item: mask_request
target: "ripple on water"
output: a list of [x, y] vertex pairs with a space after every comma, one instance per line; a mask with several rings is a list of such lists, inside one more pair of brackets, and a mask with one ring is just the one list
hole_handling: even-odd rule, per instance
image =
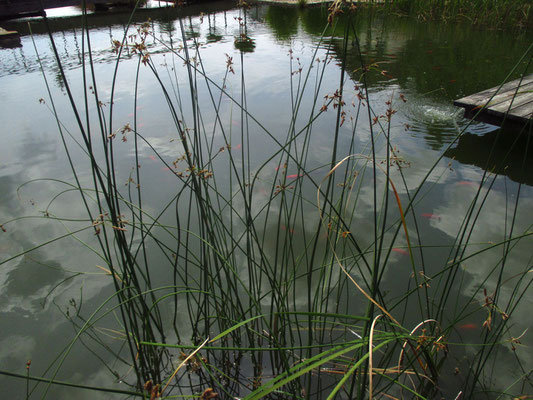
[[[495, 129], [493, 126], [464, 118], [464, 110], [450, 104], [419, 98], [409, 102], [404, 113], [409, 120], [408, 124], [410, 125], [409, 131], [415, 136], [423, 136], [431, 146], [442, 145], [451, 142], [459, 133], [466, 132], [478, 135], [482, 135]], [[410, 98], [413, 100], [414, 96]]]

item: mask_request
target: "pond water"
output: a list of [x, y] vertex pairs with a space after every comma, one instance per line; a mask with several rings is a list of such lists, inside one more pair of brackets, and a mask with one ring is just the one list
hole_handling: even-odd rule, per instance
[[[351, 166], [360, 173], [356, 209], [346, 230], [354, 235], [363, 249], [372, 249], [374, 226], [373, 184], [386, 185], [383, 174], [366, 171], [371, 139], [375, 137], [376, 157], [385, 161], [386, 131], [399, 161], [391, 167], [391, 180], [404, 207], [430, 171], [407, 220], [414, 244], [424, 246], [423, 258], [416, 253], [415, 261], [435, 283], [439, 272], [451, 260], [450, 255], [474, 199], [477, 219], [469, 235], [466, 256], [521, 234], [504, 256], [504, 246], [497, 246], [460, 263], [458, 283], [445, 304], [437, 300], [427, 306], [429, 315], [440, 314], [443, 327], [458, 321], [448, 340], [466, 344], [453, 347], [443, 373], [440, 395], [455, 398], [477, 347], [467, 343], [480, 343], [487, 332], [482, 326], [487, 317], [483, 290], [500, 292], [499, 308], [511, 315], [503, 337], [509, 340], [499, 351], [497, 364], [491, 357], [490, 385], [518, 396], [533, 391], [530, 382], [520, 377], [533, 367], [531, 335], [526, 334], [514, 352], [511, 341], [531, 326], [530, 310], [533, 304], [527, 276], [533, 258], [531, 231], [533, 208], [533, 156], [525, 139], [514, 142], [521, 132], [465, 120], [452, 101], [530, 72], [532, 33], [514, 33], [475, 29], [469, 26], [424, 22], [362, 10], [355, 15], [345, 56], [342, 38], [345, 21], [336, 29], [324, 30], [328, 12], [323, 6], [305, 9], [262, 4], [243, 10], [223, 1], [181, 11], [175, 8], [142, 10], [133, 17], [137, 26], [149, 18], [147, 46], [152, 64], [170, 91], [172, 102], [182, 108], [189, 127], [194, 126], [186, 69], [181, 60], [172, 56], [171, 48], [183, 55], [180, 16], [184, 34], [199, 66], [197, 94], [203, 110], [196, 122], [209, 136], [200, 146], [211, 149], [225, 148], [211, 164], [220, 193], [231, 195], [239, 184], [235, 175], [249, 183], [256, 176], [252, 208], [259, 210], [285, 171], [281, 152], [274, 156], [290, 132], [298, 132], [308, 124], [312, 109], [316, 114], [330, 98], [334, 101], [302, 138], [294, 141], [295, 155], [305, 153], [305, 175], [291, 161], [285, 170], [288, 181], [300, 182], [299, 194], [307, 201], [290, 227], [279, 222], [280, 208], [273, 207], [268, 220], [262, 223], [266, 257], [281, 258], [277, 237], [291, 235], [303, 255], [308, 241], [304, 238], [318, 222], [316, 187], [330, 171], [337, 113], [334, 94], [339, 87], [343, 59], [347, 75], [344, 82], [345, 122], [339, 127], [335, 162], [353, 154], [360, 164]], [[87, 318], [114, 290], [95, 245], [94, 233], [84, 230], [74, 238], [68, 233], [90, 226], [83, 202], [70, 185], [75, 183], [53, 113], [41, 69], [42, 64], [81, 185], [88, 188], [93, 184], [89, 162], [78, 144], [81, 138], [44, 23], [34, 20], [5, 23], [4, 29], [21, 31], [20, 45], [0, 49], [0, 136], [0, 221], [7, 232], [0, 232], [0, 370], [26, 374], [26, 360], [32, 359], [31, 374], [41, 377], [83, 323], [75, 314]], [[135, 83], [139, 59], [131, 48], [124, 48], [113, 93], [113, 124], [116, 134], [114, 166], [118, 184], [125, 195], [134, 190], [136, 162], [142, 166], [143, 209], [153, 217], [163, 211], [179, 186], [171, 164], [184, 153], [165, 99], [152, 71], [141, 62], [137, 89]], [[112, 318], [104, 320], [67, 356], [56, 378], [60, 380], [93, 386], [128, 388], [110, 370], [127, 376], [127, 369], [99, 344], [119, 349], [120, 335]], [[92, 54], [101, 110], [108, 113], [117, 55], [111, 43], [121, 41], [129, 16], [126, 12], [88, 15]], [[83, 80], [84, 41], [80, 15], [49, 19], [50, 27], [69, 86], [84, 118], [83, 90], [95, 91], [91, 79]], [[380, 290], [390, 305], [412, 285], [412, 269], [405, 236], [388, 231], [385, 237], [392, 247]], [[0, 375], [0, 385], [4, 398], [22, 398], [26, 392], [26, 381]], [[108, 398], [112, 395], [55, 386], [48, 393], [49, 398]], [[155, 285], [163, 285], [171, 278], [162, 266], [164, 256], [151, 254]], [[139, 141], [136, 161], [133, 137], [117, 131], [126, 124], [135, 125], [147, 142]], [[295, 307], [307, 308], [306, 285], [297, 281], [293, 290]], [[185, 221], [191, 208], [178, 208], [161, 216], [162, 223], [175, 224], [176, 214]], [[389, 223], [399, 225], [394, 193], [390, 190]], [[401, 322], [411, 330], [422, 318], [414, 311]], [[231, 153], [242, 170], [231, 172], [227, 153]], [[225, 85], [227, 96], [218, 97], [214, 84]], [[253, 119], [247, 117], [230, 97], [243, 104]], [[385, 116], [389, 105], [395, 110], [389, 125]], [[190, 337], [192, 328], [183, 325], [181, 336]], [[364, 313], [355, 303], [346, 310]], [[335, 177], [335, 185], [345, 185], [343, 177]], [[205, 83], [200, 72], [208, 76], [214, 86]], [[34, 395], [42, 395], [45, 386], [40, 384]], [[517, 356], [524, 371], [515, 369]], [[219, 105], [219, 115], [213, 112], [213, 102]], [[92, 102], [88, 107], [94, 115], [97, 108]], [[362, 62], [371, 67], [363, 75]], [[230, 220], [239, 233], [239, 221]], [[232, 261], [244, 263], [242, 254]], [[234, 73], [227, 73], [230, 59]], [[154, 242], [146, 245], [157, 253]], [[353, 299], [360, 295], [354, 288]]]

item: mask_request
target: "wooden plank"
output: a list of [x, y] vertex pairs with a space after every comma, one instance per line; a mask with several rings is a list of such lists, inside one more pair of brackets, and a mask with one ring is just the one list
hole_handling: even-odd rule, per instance
[[0, 37], [11, 37], [19, 35], [17, 31], [8, 31], [0, 27]]
[[[465, 104], [470, 104], [474, 106], [483, 106], [488, 103], [487, 107], [493, 107], [503, 103], [509, 103], [515, 95], [520, 96], [533, 90], [533, 81], [527, 84], [519, 87], [515, 86], [512, 88], [503, 92], [493, 95], [492, 99], [490, 96], [472, 100], [469, 97]], [[460, 99], [457, 103], [461, 103]], [[515, 98], [515, 102], [517, 100], [516, 96]]]
[[509, 113], [500, 111], [496, 111], [489, 108], [484, 110], [478, 115], [473, 115], [472, 117], [476, 116], [476, 119], [493, 124], [499, 125], [506, 120], [510, 120], [516, 122], [520, 122], [527, 123], [527, 121], [530, 117], [533, 112], [533, 102], [529, 102], [513, 110], [513, 113]]
[[519, 94], [513, 98], [511, 94], [505, 102], [501, 102], [493, 106], [490, 101], [488, 108], [492, 110], [502, 112], [506, 112], [509, 110], [510, 113], [513, 113], [513, 110], [525, 104], [529, 103], [533, 101], [533, 91], [529, 91], [524, 93]]
[[[517, 88], [520, 82], [520, 79], [517, 80], [511, 81], [505, 84], [501, 87], [494, 87], [472, 95], [457, 100], [455, 102], [470, 105], [479, 105], [485, 98], [485, 104], [497, 91], [499, 95]], [[522, 80], [520, 87], [526, 86], [533, 83], [533, 75], [529, 75]]]
[[528, 93], [533, 92], [533, 82], [532, 82], [525, 85], [508, 90], [502, 93], [496, 94], [490, 101], [488, 107], [492, 107], [505, 103], [509, 104], [514, 97], [513, 103], [519, 99], [523, 95]]
[[522, 127], [532, 120], [533, 110], [533, 74], [520, 79], [512, 81], [500, 86], [491, 88], [475, 94], [454, 101], [454, 105], [465, 108], [465, 118], [472, 118], [492, 124], [509, 126]]
[[527, 119], [531, 119], [533, 112], [533, 99], [532, 101], [514, 109], [511, 115], [522, 118]]
[[459, 100], [453, 103], [457, 105], [464, 107], [468, 106], [478, 108], [485, 107], [502, 111], [507, 111], [511, 103], [513, 107], [523, 104], [530, 101], [529, 97], [533, 92], [533, 82], [532, 82], [524, 86], [516, 87], [512, 89], [496, 95], [492, 99], [488, 98], [484, 98], [478, 102], [470, 104], [463, 103]]
[[[48, 9], [55, 8], [78, 5], [82, 5], [82, 0], [44, 0], [41, 6], [41, 0], [14, 0], [8, 1], [4, 0], [0, 0], [0, 18], [5, 19], [13, 18], [29, 14], [42, 13], [42, 5], [44, 5], [44, 9]], [[87, 0], [87, 3], [94, 4], [107, 4], [111, 5], [116, 4], [130, 4], [130, 0]]]

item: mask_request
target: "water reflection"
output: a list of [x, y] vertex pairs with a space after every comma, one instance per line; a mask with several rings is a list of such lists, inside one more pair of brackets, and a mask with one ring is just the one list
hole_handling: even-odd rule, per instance
[[[15, 311], [31, 314], [46, 306], [46, 301], [52, 293], [54, 287], [57, 287], [68, 275], [63, 271], [59, 262], [45, 259], [39, 252], [35, 252], [30, 256], [26, 256], [22, 258], [12, 270], [7, 273], [0, 292], [0, 298], [3, 305], [14, 307], [13, 309], [3, 309], [2, 312]], [[32, 280], [27, 279], [28, 275], [32, 277]], [[34, 282], [40, 282], [37, 287]]]
[[251, 32], [249, 32], [247, 10], [245, 6], [240, 14], [236, 19], [239, 25], [238, 33], [235, 37], [234, 42], [234, 47], [243, 53], [249, 53], [253, 52], [256, 46], [255, 41], [251, 36]]
[[208, 33], [206, 36], [207, 43], [215, 43], [221, 41], [223, 38], [223, 31], [216, 27], [216, 15], [217, 14], [213, 13], [207, 15], [208, 23], [209, 27], [208, 29]]
[[[339, 40], [344, 21], [315, 49], [324, 28], [325, 10], [321, 8], [302, 10], [261, 5], [249, 10], [224, 11], [225, 4], [219, 4], [221, 11], [208, 11], [202, 15], [191, 11], [165, 10], [144, 11], [134, 18], [137, 23], [151, 16], [155, 39], [147, 43], [155, 66], [168, 69], [160, 75], [172, 86], [177, 105], [186, 75], [179, 68], [181, 63], [170, 64], [168, 46], [177, 49], [181, 43], [178, 15], [182, 15], [187, 39], [196, 40], [208, 75], [232, 94], [240, 93], [242, 75], [246, 80], [246, 95], [250, 110], [271, 131], [271, 138], [257, 124], [240, 117], [240, 110], [226, 98], [220, 99], [219, 120], [214, 116], [209, 89], [203, 81], [199, 84], [199, 98], [206, 101], [198, 118], [210, 133], [208, 147], [224, 148], [223, 128], [232, 146], [219, 154], [213, 165], [215, 171], [224, 171], [230, 150], [235, 161], [248, 157], [250, 174], [257, 174], [260, 183], [253, 188], [254, 213], [269, 199], [268, 186], [278, 180], [283, 160], [265, 160], [265, 155], [279, 150], [275, 140], [283, 140], [293, 122], [299, 130], [308, 123], [309, 113], [293, 121], [291, 111], [297, 102], [287, 93], [309, 69], [312, 82], [323, 80], [325, 87], [316, 98], [334, 93], [339, 81], [338, 63], [344, 52]], [[390, 174], [403, 204], [410, 203], [407, 194], [415, 191], [439, 154], [467, 125], [450, 103], [460, 93], [499, 83], [529, 43], [529, 37], [513, 38], [499, 31], [493, 34], [434, 24], [415, 24], [410, 20], [360, 13], [355, 26], [362, 53], [352, 36], [348, 49], [347, 70], [353, 81], [346, 81], [346, 95], [355, 105], [346, 107], [347, 121], [340, 129], [338, 158], [366, 151], [371, 138], [366, 105], [359, 104], [354, 84], [367, 80], [372, 108], [377, 116], [385, 114], [389, 100], [398, 111], [391, 122], [390, 135], [397, 152], [409, 163], [401, 177], [396, 169]], [[27, 209], [19, 206], [15, 187], [38, 176], [70, 180], [69, 166], [59, 154], [60, 140], [39, 140], [41, 130], [54, 133], [52, 117], [32, 106], [42, 95], [42, 84], [30, 39], [24, 35], [22, 49], [0, 51], [0, 90], [6, 92], [6, 107], [0, 111], [5, 124], [3, 156], [10, 166], [0, 165], [0, 172], [8, 177], [0, 180], [0, 222], [16, 216], [38, 213], [64, 186], [45, 185], [26, 187], [21, 196], [26, 206], [31, 198], [38, 204]], [[494, 162], [502, 167], [497, 171], [517, 182], [533, 184], [525, 172], [533, 168], [531, 152], [507, 155], [489, 126], [473, 123], [446, 156], [456, 161], [441, 160], [428, 180], [432, 187], [415, 206], [422, 245], [429, 245], [425, 260], [415, 259], [432, 276], [447, 268], [449, 246], [461, 228], [461, 218], [468, 210], [484, 168]], [[108, 275], [90, 276], [102, 262], [83, 246], [55, 244], [6, 268], [2, 298], [11, 309], [21, 303], [27, 312], [35, 312], [39, 299], [72, 274], [67, 269], [85, 274], [61, 285], [48, 297], [64, 308], [72, 298], [87, 301], [87, 309], [94, 308], [110, 290]], [[184, 153], [159, 89], [145, 67], [139, 74], [138, 129], [151, 144], [139, 144], [143, 188], [150, 196], [143, 205], [154, 216], [181, 187], [167, 167], [153, 154], [154, 148], [169, 165]], [[302, 219], [281, 227], [274, 218], [264, 223], [265, 261], [276, 263], [277, 239], [291, 237], [299, 250], [319, 222], [315, 207], [317, 183], [327, 174], [327, 166], [303, 177], [293, 168], [285, 172], [297, 184], [301, 184], [303, 197], [310, 199], [302, 213]], [[109, 100], [109, 82], [116, 55], [111, 51], [111, 40], [121, 38], [127, 15], [107, 14], [89, 17], [95, 64], [101, 84], [102, 99]], [[498, 257], [492, 249], [459, 270], [462, 284], [452, 289], [451, 305], [469, 312], [479, 301], [468, 296], [481, 285], [493, 285], [496, 280], [488, 271]], [[82, 41], [79, 18], [50, 22], [74, 92], [83, 93], [80, 70]], [[470, 238], [477, 246], [498, 240], [508, 220], [505, 208], [512, 196], [499, 180], [487, 203], [487, 212]], [[23, 336], [36, 325], [7, 310], [3, 314], [11, 323], [5, 337], [12, 339], [14, 350], [7, 351], [5, 364], [12, 369], [28, 356], [46, 358], [59, 348], [36, 349], [34, 336]], [[309, 145], [295, 140], [298, 151], [307, 145], [309, 167], [329, 165], [333, 140], [332, 125], [336, 112], [331, 110], [314, 123]], [[353, 226], [354, 236], [365, 246], [371, 246], [373, 174], [364, 174], [364, 160], [356, 167], [361, 184]], [[136, 59], [126, 53], [120, 68], [114, 99], [116, 125], [132, 122]], [[390, 267], [383, 276], [385, 295], [395, 299], [412, 286], [410, 262], [401, 251], [391, 252]], [[63, 225], [43, 222], [23, 226], [33, 237], [13, 235], [14, 240], [2, 242], [0, 249], [9, 256], [65, 232]], [[84, 383], [89, 379], [108, 385], [115, 375], [105, 375], [93, 356], [87, 366], [82, 352], [72, 370], [84, 372], [71, 378]], [[121, 189], [136, 163], [131, 139], [116, 146], [116, 167]], [[68, 328], [63, 313], [47, 310], [38, 316], [47, 329], [46, 338], [51, 342]], [[36, 41], [48, 74], [57, 77], [57, 70], [42, 25], [34, 23]], [[79, 200], [65, 195], [56, 200], [50, 212], [72, 217], [85, 214]], [[306, 285], [298, 279], [288, 293], [298, 307], [306, 306]], [[507, 275], [522, 271], [531, 252], [525, 242]], [[161, 266], [167, 261], [161, 254], [151, 259], [157, 270], [157, 284], [165, 284], [170, 278]], [[297, 256], [279, 269], [279, 273], [302, 275]], [[234, 58], [236, 74], [224, 82], [225, 53]], [[347, 290], [344, 300], [351, 305], [349, 311], [358, 312], [360, 295]], [[321, 107], [307, 91], [298, 106], [307, 110]], [[238, 254], [234, 262], [244, 280], [248, 277], [244, 255]], [[288, 55], [297, 50], [303, 70], [295, 72]], [[26, 132], [22, 127], [29, 111], [39, 124]], [[222, 176], [219, 190], [235, 194], [236, 187]], [[162, 216], [162, 221], [175, 224], [176, 215], [187, 214], [186, 208]], [[383, 137], [374, 125], [378, 156], [383, 157]], [[484, 320], [481, 312], [465, 323], [479, 325]], [[492, 69], [484, 76], [477, 74], [476, 63]], [[319, 253], [328, 247], [323, 236], [316, 245]], [[80, 237], [85, 243], [95, 243], [93, 233]], [[56, 95], [65, 83], [61, 80], [52, 83]], [[342, 279], [339, 269], [330, 273], [331, 280]], [[358, 278], [357, 259], [348, 266]], [[460, 334], [467, 338], [479, 337], [479, 331]], [[255, 53], [242, 58], [245, 64], [237, 62], [242, 51]], [[385, 188], [385, 178], [378, 174], [376, 184]], [[496, 65], [491, 57], [509, 53]], [[400, 236], [394, 246], [406, 247], [405, 239]], [[86, 160], [83, 154], [75, 153], [81, 167]], [[471, 350], [461, 349], [453, 354], [462, 357]], [[275, 203], [270, 214], [276, 216], [281, 212]], [[361, 65], [373, 65], [362, 77]], [[419, 321], [415, 314], [407, 322], [413, 326]], [[71, 127], [75, 123], [63, 114], [65, 124]], [[68, 107], [60, 94], [61, 112]], [[351, 117], [361, 119], [355, 130]], [[390, 220], [399, 217], [392, 206]], [[186, 119], [192, 114], [184, 101]], [[407, 222], [411, 228], [414, 217], [409, 214]], [[240, 134], [246, 125], [249, 138]], [[83, 183], [90, 182], [90, 176], [81, 176]], [[531, 189], [524, 188], [525, 196], [531, 196]], [[526, 230], [521, 220], [517, 229]], [[165, 237], [171, 248], [176, 243]], [[268, 281], [261, 281], [268, 293]], [[13, 74], [25, 76], [17, 81]], [[334, 184], [344, 185], [340, 177]], [[353, 198], [348, 206], [356, 208]], [[525, 214], [532, 208], [526, 203]], [[325, 309], [336, 307], [332, 302]]]
[[300, 10], [295, 7], [286, 7], [282, 6], [280, 7], [269, 7], [264, 17], [269, 26], [275, 34], [276, 38], [280, 40], [289, 40], [297, 33], [300, 19]]
[[522, 134], [518, 131], [507, 131], [498, 129], [481, 135], [469, 133], [462, 135], [459, 139], [456, 146], [446, 151], [443, 155], [454, 159], [464, 164], [474, 165], [482, 169], [486, 169], [493, 173], [506, 176], [515, 182], [528, 185], [533, 187], [533, 176], [530, 171], [533, 171], [533, 145], [527, 137], [527, 131]]
[[[364, 77], [366, 84], [377, 89], [394, 86], [410, 100], [407, 105], [412, 120], [404, 121], [416, 131], [423, 132], [429, 146], [437, 150], [451, 141], [460, 130], [467, 126], [469, 121], [458, 118], [457, 109], [451, 105], [454, 99], [500, 84], [525, 52], [531, 33], [523, 33], [514, 38], [502, 31], [488, 37], [486, 33], [453, 25], [431, 23], [413, 24], [407, 19], [395, 18], [385, 15], [370, 12], [356, 14], [355, 29], [357, 33], [357, 42], [351, 41], [348, 46], [346, 61], [351, 78], [356, 81], [362, 80], [362, 66], [369, 67]], [[305, 31], [317, 35], [322, 35], [318, 21], [327, 15], [327, 9], [315, 8], [306, 13], [288, 12], [293, 18], [300, 18]], [[533, 72], [533, 66], [527, 64], [527, 58], [515, 71], [513, 77]], [[479, 133], [490, 131], [491, 127], [483, 124], [471, 124], [468, 131]], [[335, 32], [328, 30], [327, 34], [341, 35], [346, 27], [341, 19]], [[342, 59], [342, 44], [340, 40], [333, 45], [338, 59]], [[483, 70], [482, 79], [479, 75], [479, 67]]]
[[19, 36], [17, 35], [18, 36], [6, 37], [2, 37], [0, 40], [0, 49], [4, 48], [5, 49], [12, 49], [22, 47], [22, 44]]

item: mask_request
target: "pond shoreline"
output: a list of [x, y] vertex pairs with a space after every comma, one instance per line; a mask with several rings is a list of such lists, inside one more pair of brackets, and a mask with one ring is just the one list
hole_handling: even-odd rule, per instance
[[[301, 3], [301, 1], [306, 5], [304, 6], [313, 5], [320, 5], [324, 4], [328, 5], [334, 2], [334, 0], [304, 0], [298, 1], [300, 0], [253, 0], [253, 2], [257, 4], [264, 3], [272, 4], [289, 5], [297, 5]], [[354, 4], [380, 4], [384, 3], [384, 1], [358, 1]]]
[[[253, 2], [258, 4], [265, 3], [272, 4], [289, 5], [298, 5], [300, 1], [296, 0], [256, 0]], [[328, 4], [328, 5], [334, 1], [330, 0], [326, 0], [328, 1], [320, 0], [304, 0], [306, 6], [309, 5], [313, 5]]]
[[[487, 27], [491, 29], [496, 29], [526, 31], [532, 26], [532, 19], [525, 4], [518, 2], [512, 10], [501, 8], [490, 10], [485, 9], [473, 14], [461, 12], [444, 6], [439, 9], [433, 8], [425, 8], [418, 5], [408, 8], [402, 6], [397, 3], [393, 6], [394, 11], [401, 15], [413, 15], [424, 21], [431, 20], [456, 21], [463, 18], [476, 25]], [[336, 0], [250, 0], [250, 3], [258, 4], [262, 3], [304, 7], [327, 4], [328, 6]], [[387, 4], [386, 0], [368, 0], [352, 1], [348, 0], [345, 2], [357, 5], [365, 5], [370, 6]], [[462, 5], [462, 10], [469, 10], [476, 5], [478, 0], [463, 0]]]

